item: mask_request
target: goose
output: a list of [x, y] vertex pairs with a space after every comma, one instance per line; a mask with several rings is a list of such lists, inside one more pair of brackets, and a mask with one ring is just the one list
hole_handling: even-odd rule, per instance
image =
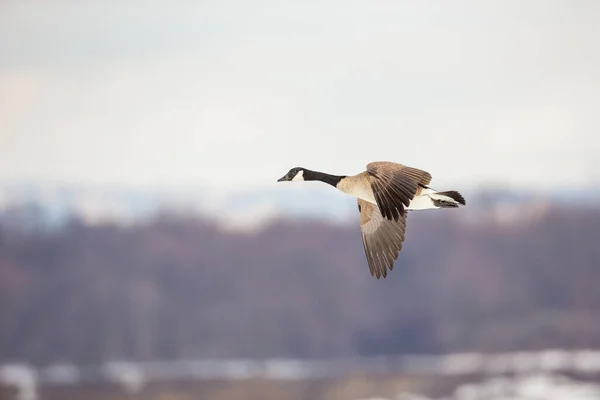
[[321, 181], [334, 187], [340, 191], [357, 199], [362, 240], [371, 275], [378, 279], [386, 278], [388, 269], [392, 270], [402, 248], [405, 236], [407, 211], [446, 208], [455, 208], [466, 205], [465, 198], [457, 191], [437, 191], [428, 186], [432, 178], [431, 174], [423, 170], [388, 161], [369, 162], [365, 171], [355, 175], [333, 175], [300, 167], [291, 168], [278, 182]]

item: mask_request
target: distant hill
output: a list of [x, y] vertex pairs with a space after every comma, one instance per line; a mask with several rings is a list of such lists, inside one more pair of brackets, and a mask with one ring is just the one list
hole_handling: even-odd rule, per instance
[[395, 268], [385, 280], [375, 280], [369, 274], [357, 224], [297, 219], [272, 221], [255, 231], [237, 232], [223, 229], [217, 221], [189, 214], [164, 214], [128, 225], [113, 222], [94, 225], [74, 218], [49, 230], [30, 213], [28, 229], [9, 223], [13, 211], [8, 211], [0, 228], [0, 362], [26, 360], [39, 364], [50, 362], [72, 362], [83, 364], [123, 358], [138, 360], [220, 357], [315, 357], [418, 353], [600, 347], [600, 246], [600, 212], [597, 208], [571, 207], [534, 202], [528, 207], [505, 208], [479, 213], [466, 209], [410, 213], [406, 241]]

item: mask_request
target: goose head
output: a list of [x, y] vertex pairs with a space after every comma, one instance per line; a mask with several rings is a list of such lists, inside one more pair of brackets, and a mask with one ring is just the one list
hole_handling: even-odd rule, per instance
[[294, 167], [288, 171], [286, 175], [285, 175], [281, 178], [277, 180], [278, 182], [289, 181], [304, 181], [304, 173], [305, 169], [301, 167]]

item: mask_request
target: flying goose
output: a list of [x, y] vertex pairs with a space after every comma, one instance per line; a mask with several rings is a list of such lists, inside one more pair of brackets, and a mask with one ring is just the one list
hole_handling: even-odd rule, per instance
[[462, 195], [456, 191], [437, 192], [428, 186], [432, 178], [428, 172], [392, 162], [372, 162], [367, 165], [366, 171], [351, 176], [335, 175], [314, 171], [301, 167], [293, 168], [277, 181], [321, 181], [330, 185], [347, 194], [357, 198], [363, 244], [371, 275], [378, 279], [387, 277], [387, 269], [392, 270], [403, 244], [406, 228], [406, 211], [443, 208], [455, 208], [466, 204]]

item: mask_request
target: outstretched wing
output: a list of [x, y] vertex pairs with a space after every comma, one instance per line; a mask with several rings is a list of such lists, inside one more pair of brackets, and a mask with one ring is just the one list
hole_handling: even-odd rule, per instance
[[389, 162], [372, 162], [367, 165], [367, 171], [375, 199], [383, 216], [390, 220], [398, 221], [401, 216], [405, 215], [405, 209], [413, 198], [420, 193], [421, 189], [429, 184], [432, 177], [428, 172], [414, 168], [404, 166], [400, 164]]
[[399, 253], [401, 251], [405, 235], [406, 227], [406, 214], [401, 214], [396, 222], [383, 217], [377, 205], [358, 199], [358, 206], [360, 213], [360, 226], [364, 248], [371, 275], [378, 279], [387, 277], [387, 269], [392, 270]]

